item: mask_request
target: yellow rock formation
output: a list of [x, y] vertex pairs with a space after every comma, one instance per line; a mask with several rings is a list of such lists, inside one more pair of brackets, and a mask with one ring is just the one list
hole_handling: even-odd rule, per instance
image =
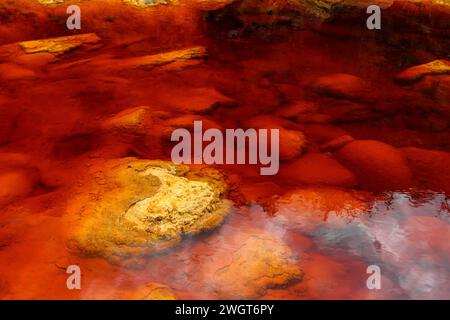
[[44, 39], [21, 42], [19, 44], [22, 49], [27, 53], [31, 54], [35, 53], [46, 52], [58, 55], [58, 54], [62, 54], [72, 50], [78, 48], [83, 45], [90, 44], [98, 44], [101, 40], [96, 34], [90, 33], [88, 34], [84, 34]]
[[113, 262], [128, 258], [134, 259], [172, 247], [182, 240], [183, 235], [193, 235], [218, 226], [230, 211], [231, 205], [230, 201], [224, 199], [225, 185], [216, 171], [208, 169], [194, 171], [184, 166], [176, 166], [168, 162], [128, 159], [110, 161], [102, 170], [95, 173], [91, 183], [82, 186], [79, 196], [75, 198], [71, 209], [79, 210], [81, 220], [74, 237], [76, 247], [89, 256], [101, 256]]

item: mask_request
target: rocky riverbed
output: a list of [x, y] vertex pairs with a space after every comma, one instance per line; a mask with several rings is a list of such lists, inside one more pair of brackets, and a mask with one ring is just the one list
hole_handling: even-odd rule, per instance
[[[369, 299], [449, 299], [450, 285], [450, 208], [450, 3], [446, 1], [375, 1], [383, 10], [382, 30], [366, 30], [365, 1], [260, 1], [245, 0], [183, 1], [75, 1], [82, 9], [82, 30], [66, 30], [66, 1], [16, 0], [0, 4], [0, 299]], [[193, 132], [193, 121], [201, 121], [205, 129], [279, 129], [280, 170], [276, 176], [261, 176], [259, 165], [181, 165], [171, 162], [171, 132], [180, 128]], [[67, 266], [78, 265], [82, 273], [82, 290], [67, 290]], [[366, 284], [370, 264], [381, 267], [382, 290], [369, 290]]]

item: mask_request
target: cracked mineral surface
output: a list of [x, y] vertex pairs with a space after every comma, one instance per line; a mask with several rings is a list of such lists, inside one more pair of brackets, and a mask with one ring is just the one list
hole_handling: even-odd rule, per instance
[[231, 210], [231, 203], [224, 198], [226, 187], [211, 170], [206, 170], [194, 175], [188, 168], [166, 162], [135, 160], [121, 160], [111, 168], [111, 172], [100, 173], [87, 193], [92, 201], [84, 202], [80, 213], [81, 217], [80, 226], [75, 235], [76, 246], [85, 254], [101, 256], [112, 261], [150, 254], [172, 247], [181, 241], [183, 236], [194, 235], [217, 227]]
[[[0, 0], [0, 299], [262, 299], [449, 299], [450, 231], [450, 0]], [[279, 129], [279, 172], [273, 176], [260, 176], [260, 164], [174, 165], [170, 160], [175, 144], [171, 135], [177, 128], [192, 138], [192, 150], [204, 149], [214, 141], [197, 142], [195, 121], [202, 121], [202, 128], [226, 137], [226, 129]], [[382, 290], [367, 290], [368, 263], [380, 266]], [[381, 6], [381, 29], [367, 29], [368, 5]], [[80, 267], [82, 290], [67, 290], [68, 266]], [[80, 30], [67, 29], [68, 5], [79, 5], [81, 12]], [[242, 144], [225, 144], [224, 155], [240, 153]], [[250, 150], [244, 145], [246, 157]]]
[[31, 54], [37, 53], [46, 52], [54, 54], [62, 54], [86, 44], [97, 44], [101, 39], [95, 34], [81, 34], [81, 35], [62, 37], [29, 41], [26, 41], [19, 43], [20, 46], [26, 53]]

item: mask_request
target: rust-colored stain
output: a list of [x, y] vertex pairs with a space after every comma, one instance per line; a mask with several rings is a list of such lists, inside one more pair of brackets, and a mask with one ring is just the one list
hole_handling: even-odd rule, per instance
[[[382, 29], [367, 30], [365, 5], [357, 1], [340, 1], [340, 9], [311, 1], [165, 1], [146, 6], [137, 1], [85, 1], [78, 3], [82, 11], [81, 30], [67, 30], [65, 1], [6, 1], [0, 5], [0, 299], [450, 299], [450, 226], [449, 211], [450, 175], [450, 3], [443, 1], [382, 1]], [[261, 176], [259, 164], [207, 164], [180, 166], [171, 164], [172, 132], [182, 127], [192, 132], [194, 121], [202, 121], [203, 129], [279, 129], [279, 173]], [[366, 285], [368, 265], [379, 265], [383, 290], [369, 290]], [[77, 264], [81, 271], [81, 290], [68, 290], [66, 267]], [[129, 170], [138, 162], [139, 170]], [[133, 222], [139, 221], [139, 233]]]

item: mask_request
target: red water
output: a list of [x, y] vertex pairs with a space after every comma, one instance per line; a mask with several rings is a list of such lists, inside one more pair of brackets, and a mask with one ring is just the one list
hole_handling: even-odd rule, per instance
[[[78, 221], [66, 211], [71, 192], [93, 161], [134, 155], [142, 158], [170, 160], [170, 145], [159, 146], [150, 142], [133, 149], [118, 141], [106, 145], [98, 133], [98, 121], [127, 108], [145, 105], [158, 110], [169, 111], [176, 115], [178, 111], [162, 109], [164, 92], [183, 98], [183, 92], [192, 88], [212, 87], [239, 102], [235, 109], [218, 109], [202, 117], [221, 123], [223, 128], [238, 128], [249, 118], [263, 114], [274, 116], [282, 106], [299, 99], [313, 99], [320, 104], [327, 99], [313, 96], [308, 85], [319, 76], [335, 73], [347, 73], [366, 79], [388, 100], [393, 96], [399, 102], [406, 91], [391, 80], [408, 66], [446, 57], [445, 52], [425, 47], [420, 54], [374, 38], [361, 28], [329, 25], [320, 30], [284, 30], [234, 38], [211, 35], [199, 12], [188, 7], [163, 7], [149, 11], [128, 9], [137, 19], [128, 19], [113, 5], [103, 9], [101, 16], [95, 3], [85, 7], [83, 33], [96, 32], [102, 39], [103, 45], [92, 50], [76, 50], [42, 69], [36, 69], [38, 79], [1, 83], [2, 123], [13, 128], [0, 151], [23, 153], [31, 158], [27, 164], [40, 170], [39, 181], [28, 194], [3, 205], [0, 212], [0, 297], [4, 299], [74, 299], [129, 298], [144, 285], [152, 282], [166, 284], [181, 299], [221, 298], [208, 281], [208, 267], [211, 261], [231, 256], [235, 249], [232, 244], [253, 235], [273, 237], [283, 242], [294, 252], [305, 275], [302, 281], [277, 288], [268, 288], [258, 299], [310, 299], [327, 298], [359, 299], [428, 298], [449, 299], [450, 279], [449, 215], [448, 182], [426, 184], [417, 178], [401, 190], [390, 189], [388, 178], [383, 185], [360, 182], [355, 189], [368, 192], [366, 214], [355, 218], [340, 217], [324, 211], [325, 219], [310, 219], [306, 213], [294, 224], [284, 218], [289, 215], [289, 206], [276, 209], [273, 205], [277, 198], [297, 188], [319, 187], [287, 183], [286, 173], [275, 176], [260, 176], [258, 166], [219, 166], [232, 188], [229, 196], [236, 208], [219, 228], [209, 233], [185, 240], [172, 250], [149, 258], [140, 268], [127, 268], [113, 265], [100, 258], [87, 258], [67, 248], [68, 236]], [[408, 111], [407, 100], [404, 105], [373, 120], [320, 124], [289, 122], [290, 129], [303, 131], [308, 138], [307, 153], [319, 152], [319, 146], [327, 140], [348, 133], [356, 139], [371, 139], [385, 142], [397, 148], [409, 146], [449, 152], [450, 133], [448, 127], [435, 129], [436, 117]], [[83, 64], [64, 68], [68, 63], [89, 58], [99, 62], [110, 57], [126, 58], [194, 46], [207, 46], [209, 59], [200, 65], [180, 71], [168, 73], [129, 70], [118, 75], [104, 73]], [[49, 22], [40, 16], [31, 19], [46, 22], [37, 30], [11, 22], [0, 29], [11, 28], [5, 43], [65, 34], [55, 21]], [[71, 264], [79, 265], [83, 271], [82, 290], [67, 290], [65, 267]], [[381, 266], [383, 290], [367, 290], [367, 265]], [[428, 180], [441, 181], [447, 175], [448, 167], [441, 167]], [[32, 12], [43, 13], [43, 8], [29, 7]], [[332, 196], [330, 202], [341, 200]], [[338, 188], [350, 192], [354, 189]]]

